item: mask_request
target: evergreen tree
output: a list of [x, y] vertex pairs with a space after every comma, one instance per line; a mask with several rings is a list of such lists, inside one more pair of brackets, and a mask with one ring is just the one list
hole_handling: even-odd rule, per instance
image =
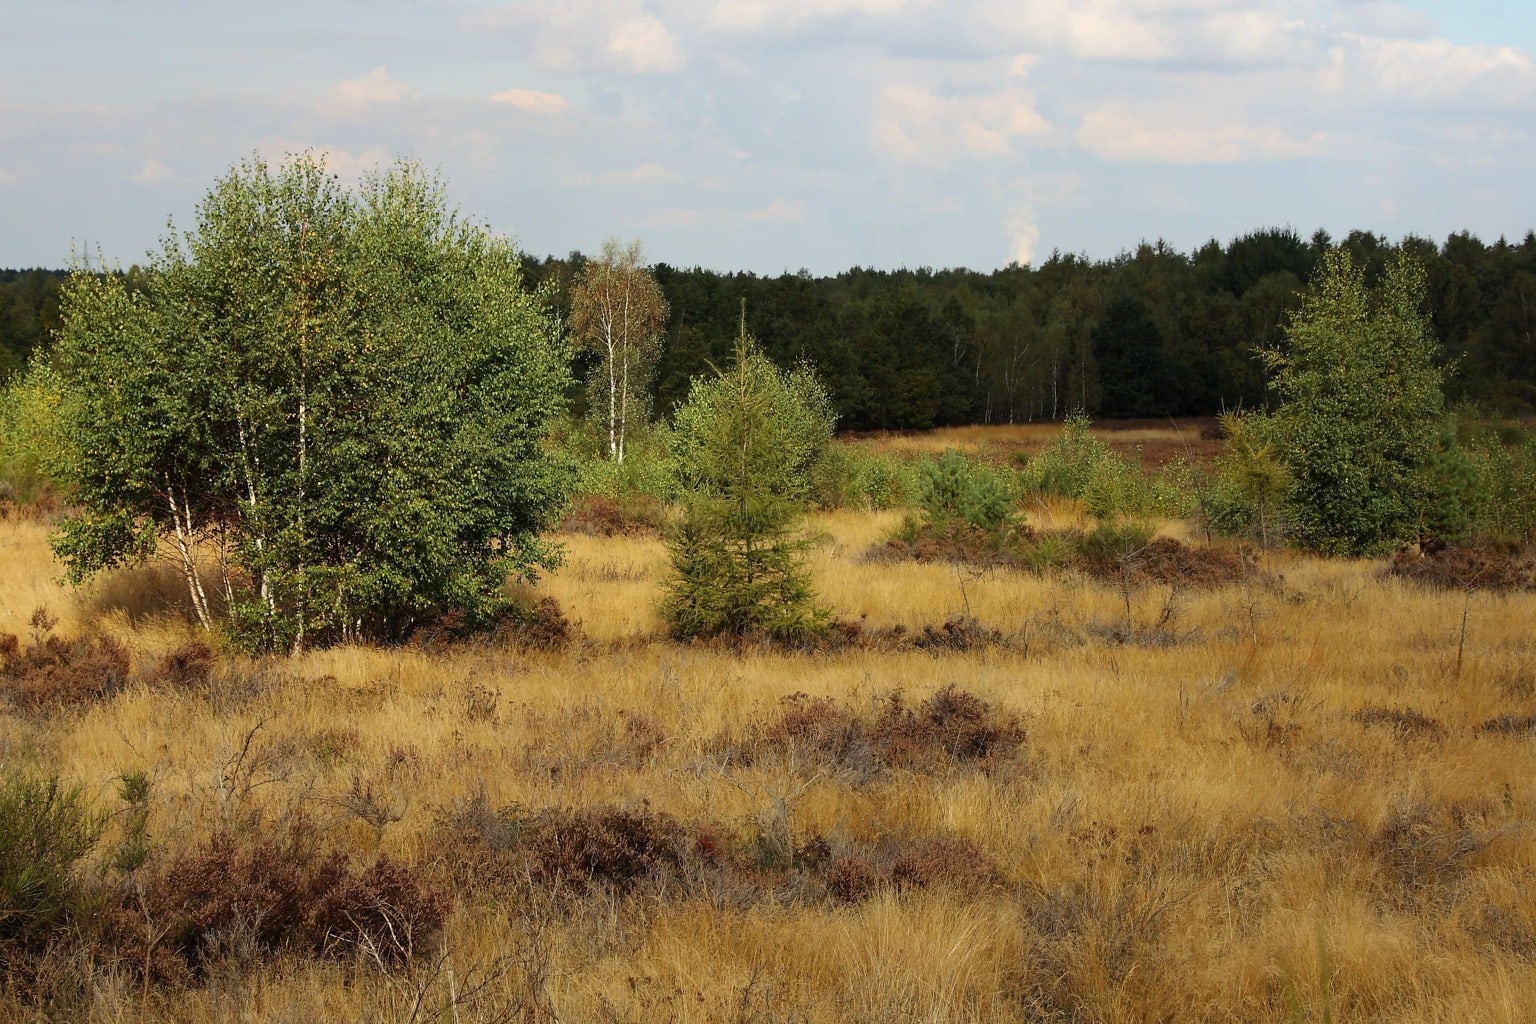
[[674, 636], [759, 635], [791, 641], [813, 634], [825, 624], [828, 612], [817, 607], [802, 558], [806, 542], [793, 531], [808, 506], [811, 471], [830, 439], [835, 418], [825, 390], [808, 367], [785, 372], [771, 362], [746, 335], [743, 324], [731, 368], [710, 378], [695, 380], [687, 401], [674, 417], [674, 452], [684, 508], [682, 521], [671, 541], [672, 573], [663, 607]]
[[1385, 264], [1379, 287], [1367, 289], [1364, 272], [1345, 248], [1327, 252], [1312, 284], [1287, 326], [1285, 346], [1265, 353], [1281, 403], [1272, 423], [1278, 454], [1291, 474], [1291, 503], [1299, 541], [1330, 554], [1375, 553], [1411, 535], [1419, 519], [1424, 467], [1434, 451], [1443, 403], [1440, 372], [1435, 363], [1437, 346], [1422, 308], [1426, 288], [1423, 267], [1404, 253]]

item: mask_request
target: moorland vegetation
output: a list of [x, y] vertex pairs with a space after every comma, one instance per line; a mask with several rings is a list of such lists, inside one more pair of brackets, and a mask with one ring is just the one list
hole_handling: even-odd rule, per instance
[[[914, 435], [833, 436], [840, 394], [818, 362], [775, 362], [738, 308], [729, 350], [656, 420], [646, 414], [663, 330], [637, 247], [616, 245], [574, 283], [582, 317], [562, 320], [557, 290], [528, 291], [512, 250], [446, 210], [438, 186], [402, 166], [349, 193], [302, 159], [275, 169], [243, 164], [211, 191], [196, 229], [132, 275], [76, 274], [64, 288], [59, 338], [7, 386], [0, 412], [0, 973], [0, 1019], [86, 1021], [1511, 1021], [1536, 1012], [1536, 640], [1536, 442], [1518, 422], [1445, 406], [1443, 355], [1425, 311], [1434, 280], [1409, 253], [1371, 267], [1346, 247], [1327, 249], [1279, 336], [1254, 356], [1273, 372], [1269, 407], [1205, 420], [974, 426]], [[622, 329], [603, 303], [642, 294], [650, 311]], [[597, 355], [581, 414], [578, 351]]]

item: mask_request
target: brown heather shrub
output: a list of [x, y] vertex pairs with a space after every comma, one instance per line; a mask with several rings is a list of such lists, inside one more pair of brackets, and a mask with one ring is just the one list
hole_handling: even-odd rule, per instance
[[1002, 876], [997, 864], [969, 839], [956, 836], [921, 837], [904, 844], [891, 866], [890, 876], [897, 889], [944, 886], [963, 891], [975, 891], [999, 884]]
[[1512, 736], [1536, 734], [1536, 714], [1504, 714], [1484, 721], [1479, 727], [1479, 732]]
[[108, 698], [121, 689], [128, 675], [129, 659], [127, 651], [110, 636], [81, 636], [67, 641], [51, 634], [38, 636], [24, 647], [13, 634], [0, 634], [0, 693], [25, 710], [36, 711], [75, 707]]
[[826, 874], [826, 885], [829, 896], [837, 902], [846, 903], [856, 903], [868, 898], [877, 892], [882, 881], [880, 872], [862, 855], [840, 856], [830, 862]]
[[636, 536], [655, 536], [659, 534], [666, 515], [665, 507], [653, 497], [641, 495], [620, 499], [599, 495], [580, 495], [575, 497], [559, 526], [560, 532], [597, 537]]
[[925, 625], [920, 633], [912, 638], [912, 645], [918, 649], [963, 652], [1002, 645], [1007, 638], [1001, 630], [985, 626], [973, 617], [963, 616], [948, 620], [940, 626]]
[[1027, 526], [1016, 526], [1004, 532], [990, 530], [956, 518], [935, 522], [908, 521], [898, 535], [871, 549], [865, 557], [868, 562], [888, 562], [909, 560], [927, 563], [952, 563], [985, 568], [1020, 568], [1024, 563], [1019, 549], [1034, 539], [1035, 533]]
[[1223, 546], [1191, 546], [1171, 538], [1154, 538], [1138, 549], [1120, 556], [1104, 552], [1080, 553], [1068, 563], [1096, 580], [1118, 584], [1128, 582], [1133, 586], [1156, 585], [1180, 585], [1203, 589], [1213, 589], [1242, 582], [1254, 572], [1241, 551]]
[[1369, 839], [1368, 850], [1381, 867], [1400, 898], [1411, 902], [1433, 895], [1442, 895], [1468, 871], [1471, 859], [1487, 847], [1490, 839], [1475, 827], [1486, 815], [1478, 808], [1455, 804], [1441, 806], [1419, 805], [1394, 810]]
[[783, 699], [784, 709], [776, 720], [757, 727], [756, 734], [742, 742], [718, 744], [731, 759], [749, 763], [773, 752], [793, 752], [815, 756], [836, 769], [867, 780], [890, 768], [922, 772], [950, 766], [975, 765], [984, 768], [1017, 752], [1027, 736], [1019, 719], [982, 698], [949, 684], [913, 709], [907, 706], [900, 692], [892, 692], [881, 700], [873, 716], [861, 716], [846, 704], [798, 693]]
[[524, 650], [558, 650], [566, 648], [576, 637], [576, 629], [563, 612], [558, 601], [554, 597], [544, 596], [516, 611], [496, 632], [497, 639]]
[[686, 859], [723, 854], [726, 844], [716, 833], [702, 840], [668, 815], [643, 809], [605, 807], [574, 809], [548, 808], [532, 814], [517, 806], [492, 811], [482, 791], [439, 818], [446, 833], [443, 848], [450, 851], [447, 867], [455, 885], [466, 892], [485, 887], [500, 888], [528, 884], [578, 895], [596, 888], [626, 888], [650, 876], [679, 876]]
[[166, 654], [159, 664], [155, 674], [156, 679], [178, 687], [202, 687], [209, 683], [216, 664], [214, 653], [206, 643], [200, 640], [193, 640]]
[[319, 850], [312, 827], [301, 821], [283, 835], [243, 840], [223, 831], [157, 870], [152, 869], [119, 894], [119, 900], [100, 917], [105, 940], [123, 962], [161, 983], [198, 981], [221, 952], [238, 947], [260, 954], [288, 950], [315, 956], [349, 956], [358, 951], [386, 963], [399, 963], [425, 947], [439, 931], [450, 907], [445, 896], [410, 869], [384, 858], [357, 871], [342, 852]]
[[1372, 706], [1357, 710], [1350, 718], [1363, 725], [1389, 728], [1399, 739], [1425, 739], [1437, 741], [1444, 740], [1448, 733], [1446, 727], [1440, 722], [1413, 709], [1402, 709]]
[[[1120, 530], [1105, 527], [1089, 533], [1073, 530], [1038, 533], [1023, 526], [1002, 534], [987, 531], [958, 520], [939, 524], [906, 525], [901, 534], [870, 550], [865, 561], [884, 562], [905, 560], [956, 563], [980, 569], [1028, 569], [1041, 572], [1053, 567], [1073, 569], [1101, 582], [1136, 585], [1178, 585], [1211, 590], [1247, 580], [1257, 574], [1242, 550], [1224, 546], [1194, 546], [1171, 538], [1139, 539], [1127, 549]], [[1047, 558], [1041, 553], [1048, 548], [1060, 553]]]
[[1469, 589], [1496, 591], [1536, 591], [1536, 551], [1527, 546], [1489, 543], [1472, 543], [1453, 545], [1411, 545], [1399, 551], [1393, 558], [1388, 569], [1388, 573], [1433, 588], [1452, 590]]

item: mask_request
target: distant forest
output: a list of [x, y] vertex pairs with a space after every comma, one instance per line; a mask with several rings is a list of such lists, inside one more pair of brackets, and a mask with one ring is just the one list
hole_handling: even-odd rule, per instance
[[[1265, 229], [1184, 254], [1158, 241], [1102, 262], [1057, 252], [1038, 266], [1013, 266], [987, 273], [959, 269], [853, 270], [820, 279], [803, 272], [772, 277], [655, 265], [652, 270], [670, 306], [654, 397], [657, 410], [669, 410], [686, 396], [690, 378], [728, 360], [744, 299], [749, 331], [781, 365], [805, 359], [818, 369], [837, 403], [843, 430], [922, 429], [946, 425], [1056, 419], [1079, 407], [1098, 418], [1182, 416], [1264, 406], [1268, 397], [1257, 350], [1280, 341], [1286, 318], [1323, 250], [1336, 243], [1321, 231], [1307, 241], [1289, 229]], [[1413, 251], [1427, 268], [1431, 317], [1449, 375], [1447, 397], [1504, 413], [1536, 412], [1536, 232], [1519, 243], [1485, 243], [1467, 233], [1452, 234], [1442, 245], [1410, 235], [1395, 244], [1368, 232], [1354, 232], [1335, 244], [1350, 250], [1372, 279], [1398, 247]], [[56, 324], [62, 271], [0, 271], [0, 378], [20, 367]], [[570, 282], [585, 260], [576, 252], [565, 258], [524, 257], [526, 286], [553, 285], [558, 306], [568, 308]]]

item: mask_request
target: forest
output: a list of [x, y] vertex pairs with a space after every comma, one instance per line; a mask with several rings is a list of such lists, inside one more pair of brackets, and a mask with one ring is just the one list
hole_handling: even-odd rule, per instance
[[[1059, 419], [1078, 408], [1098, 419], [1214, 415], [1224, 410], [1264, 408], [1270, 400], [1259, 352], [1280, 343], [1287, 317], [1332, 239], [1320, 231], [1307, 240], [1289, 228], [1266, 228], [1185, 254], [1161, 242], [1143, 243], [1107, 261], [1056, 252], [1038, 266], [1013, 265], [987, 273], [962, 269], [854, 269], [823, 279], [804, 272], [773, 277], [657, 264], [651, 269], [669, 308], [651, 405], [666, 413], [685, 398], [691, 380], [728, 357], [743, 299], [750, 329], [768, 355], [783, 365], [807, 361], [827, 384], [843, 430], [917, 430], [961, 424], [1004, 424]], [[1394, 252], [1409, 250], [1427, 270], [1427, 307], [1446, 375], [1446, 399], [1506, 415], [1536, 411], [1536, 233], [1488, 244], [1463, 231], [1439, 244], [1413, 235], [1396, 241], [1358, 230], [1337, 241], [1374, 282]], [[57, 296], [64, 272], [0, 270], [0, 377], [20, 366], [58, 324]], [[564, 258], [522, 256], [524, 287], [553, 284], [557, 305], [568, 313], [573, 284], [588, 259], [574, 252]]]

